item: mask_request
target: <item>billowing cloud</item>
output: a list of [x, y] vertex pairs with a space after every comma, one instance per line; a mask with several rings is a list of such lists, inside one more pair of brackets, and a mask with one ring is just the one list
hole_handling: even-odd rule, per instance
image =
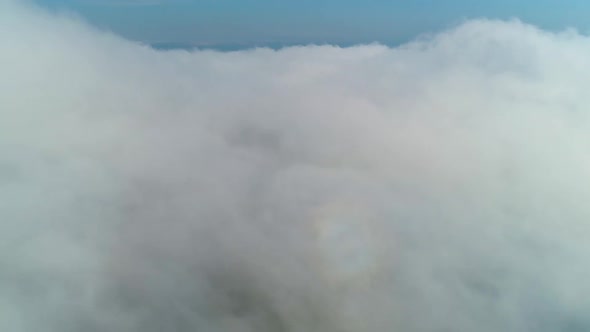
[[590, 190], [590, 98], [586, 85], [590, 72], [590, 39], [575, 32], [549, 33], [517, 21], [506, 22], [478, 20], [396, 48], [374, 45], [352, 47], [308, 46], [223, 53], [211, 51], [157, 51], [97, 30], [69, 17], [52, 16], [34, 8], [3, 1], [0, 13], [0, 331], [217, 331], [222, 332], [335, 331], [585, 331], [589, 329]]

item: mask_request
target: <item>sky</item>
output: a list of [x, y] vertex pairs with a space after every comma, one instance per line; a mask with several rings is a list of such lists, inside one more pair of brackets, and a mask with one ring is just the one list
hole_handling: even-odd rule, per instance
[[311, 43], [325, 43], [348, 44], [379, 42], [389, 44], [399, 44], [420, 35], [459, 24], [467, 19], [480, 18], [518, 19], [548, 29], [561, 29], [573, 27], [583, 32], [590, 30], [590, 2], [582, 0], [498, 0], [494, 1], [448, 0], [302, 0], [295, 1], [278, 0], [33, 0], [47, 7], [69, 10], [76, 12], [97, 26], [111, 30], [130, 39], [153, 43], [219, 44], [227, 43], [246, 44], [271, 42], [304, 44]]

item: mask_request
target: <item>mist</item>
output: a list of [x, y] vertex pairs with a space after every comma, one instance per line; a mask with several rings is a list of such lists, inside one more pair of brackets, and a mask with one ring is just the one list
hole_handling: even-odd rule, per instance
[[71, 13], [48, 13], [30, 4], [0, 0], [0, 330], [8, 332], [131, 331], [283, 332], [424, 331], [586, 331], [590, 329], [590, 240], [590, 185], [590, 98], [587, 83], [590, 72], [590, 38], [573, 31], [547, 32], [519, 21], [472, 20], [394, 48], [375, 44], [350, 47], [311, 46], [235, 51], [158, 51], [91, 26]]

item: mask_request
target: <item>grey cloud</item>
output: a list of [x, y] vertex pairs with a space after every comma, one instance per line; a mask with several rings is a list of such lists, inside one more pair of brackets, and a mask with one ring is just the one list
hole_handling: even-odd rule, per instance
[[590, 75], [590, 41], [576, 32], [549, 33], [517, 21], [473, 21], [396, 48], [374, 45], [350, 47], [306, 46], [278, 50], [259, 49], [225, 53], [210, 51], [154, 51], [75, 21], [11, 2], [0, 3], [0, 274], [0, 330], [5, 331], [409, 331], [584, 331], [589, 329], [589, 210], [590, 187], [585, 184], [590, 169], [587, 79]]

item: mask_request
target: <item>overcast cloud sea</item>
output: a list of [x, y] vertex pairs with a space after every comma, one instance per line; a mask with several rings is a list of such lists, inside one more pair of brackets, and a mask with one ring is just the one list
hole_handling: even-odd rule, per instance
[[519, 21], [474, 20], [398, 45], [266, 45], [264, 49], [223, 44], [204, 50], [169, 44], [150, 47], [92, 26], [71, 15], [50, 13], [31, 5], [3, 0], [0, 8], [0, 331], [235, 332], [445, 332], [569, 332], [590, 330], [590, 185], [590, 38], [571, 30], [549, 32]]

